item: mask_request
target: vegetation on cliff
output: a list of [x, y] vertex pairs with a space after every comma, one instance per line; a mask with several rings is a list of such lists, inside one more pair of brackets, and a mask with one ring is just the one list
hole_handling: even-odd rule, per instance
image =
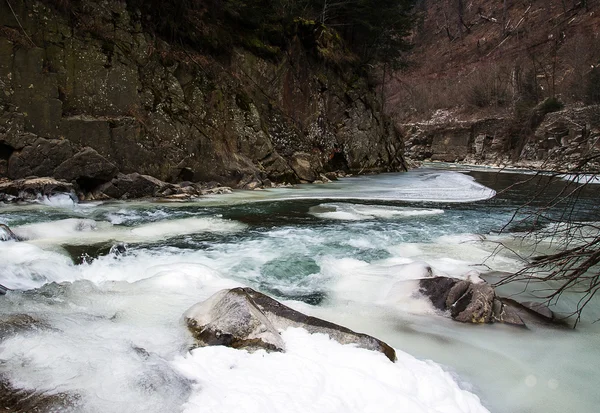
[[315, 2], [239, 1], [210, 2], [206, 1], [159, 2], [153, 1], [30, 0], [0, 3], [0, 176], [16, 179], [31, 176], [56, 176], [56, 170], [64, 170], [73, 157], [92, 156], [103, 171], [85, 171], [73, 180], [88, 193], [113, 178], [114, 173], [128, 174], [136, 172], [168, 181], [218, 182], [235, 187], [253, 188], [279, 182], [314, 182], [325, 172], [371, 172], [405, 170], [402, 141], [393, 125], [382, 113], [380, 101], [365, 75], [368, 69], [396, 58], [382, 49], [394, 43], [403, 46], [402, 36], [410, 29], [410, 2], [389, 2], [385, 9], [366, 2], [319, 3]]

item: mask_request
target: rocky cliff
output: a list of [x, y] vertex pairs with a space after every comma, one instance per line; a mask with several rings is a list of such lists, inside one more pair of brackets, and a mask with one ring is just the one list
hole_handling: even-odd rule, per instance
[[232, 186], [250, 188], [274, 182], [312, 182], [324, 171], [371, 172], [404, 170], [403, 144], [396, 129], [380, 112], [380, 104], [364, 79], [352, 70], [327, 63], [323, 57], [330, 48], [340, 47], [322, 25], [300, 20], [289, 30], [285, 52], [276, 57], [263, 57], [251, 48], [236, 47], [226, 56], [212, 56], [182, 45], [171, 44], [143, 28], [144, 15], [123, 1], [83, 2], [76, 15], [62, 12], [54, 8], [58, 2], [26, 1], [0, 2], [0, 176], [15, 179], [31, 176], [52, 176], [74, 182], [84, 191], [90, 191], [121, 173], [137, 172], [168, 181], [215, 181]]

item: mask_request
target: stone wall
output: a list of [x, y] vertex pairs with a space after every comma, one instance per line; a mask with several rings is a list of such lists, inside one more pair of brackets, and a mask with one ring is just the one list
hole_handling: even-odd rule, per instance
[[12, 3], [18, 22], [6, 2], [0, 3], [0, 177], [52, 176], [67, 169], [77, 154], [79, 165], [94, 164], [96, 169], [71, 178], [89, 189], [110, 179], [110, 174], [139, 172], [170, 181], [217, 181], [227, 185], [245, 187], [278, 182], [314, 181], [321, 172], [343, 168], [348, 172], [374, 172], [404, 170], [403, 141], [393, 125], [380, 114], [380, 105], [364, 79], [325, 64], [294, 35], [284, 57], [270, 60], [260, 58], [243, 49], [236, 49], [228, 59], [216, 58], [169, 44], [143, 30], [139, 13], [130, 11], [123, 1], [86, 2], [85, 13], [75, 20], [40, 2], [28, 0]]

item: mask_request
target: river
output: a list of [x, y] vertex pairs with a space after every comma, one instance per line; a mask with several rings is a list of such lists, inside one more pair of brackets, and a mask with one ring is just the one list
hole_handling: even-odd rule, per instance
[[[516, 241], [523, 226], [512, 224], [500, 233], [517, 207], [540, 187], [540, 180], [504, 190], [531, 175], [505, 171], [422, 168], [399, 174], [351, 177], [333, 183], [208, 196], [193, 202], [102, 202], [74, 204], [67, 195], [41, 200], [38, 204], [0, 206], [0, 221], [27, 240], [0, 242], [0, 283], [14, 290], [0, 297], [0, 317], [28, 314], [37, 321], [35, 327], [0, 339], [0, 374], [16, 388], [77, 395], [76, 412], [126, 412], [227, 411], [242, 406], [249, 411], [310, 411], [397, 411], [420, 411], [407, 406], [383, 404], [393, 391], [409, 400], [415, 392], [420, 400], [439, 400], [421, 411], [477, 411], [479, 404], [496, 413], [596, 412], [600, 397], [596, 387], [600, 379], [600, 322], [600, 301], [592, 301], [576, 330], [531, 324], [527, 330], [505, 325], [464, 325], [440, 315], [417, 291], [416, 279], [427, 275], [429, 265], [434, 274], [470, 278], [519, 270], [523, 264], [512, 251], [496, 247], [503, 242], [526, 257], [534, 253], [530, 245]], [[400, 351], [399, 368], [391, 373], [363, 352], [312, 340], [298, 331], [285, 332], [296, 360], [263, 355], [261, 360], [240, 350], [202, 349], [189, 353], [190, 338], [180, 319], [185, 310], [219, 290], [241, 285], [253, 287], [299, 310], [378, 337]], [[594, 185], [580, 197], [570, 219], [596, 221], [598, 197]], [[336, 354], [351, 365], [367, 357], [353, 385], [348, 371], [333, 366]], [[535, 208], [557, 194], [568, 183], [558, 180], [536, 200]], [[500, 294], [532, 299], [520, 284], [500, 288]], [[554, 310], [566, 312], [578, 297], [566, 295]], [[304, 370], [316, 366], [295, 381], [287, 379], [287, 372]], [[333, 385], [326, 375], [347, 381], [348, 387]], [[123, 253], [110, 248], [120, 242], [128, 246]], [[398, 377], [397, 390], [386, 378]], [[559, 217], [565, 205], [553, 212]]]

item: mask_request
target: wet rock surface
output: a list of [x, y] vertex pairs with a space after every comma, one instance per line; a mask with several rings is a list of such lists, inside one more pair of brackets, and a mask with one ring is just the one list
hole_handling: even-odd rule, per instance
[[484, 282], [478, 283], [446, 277], [434, 277], [419, 280], [420, 293], [427, 297], [438, 310], [449, 312], [452, 319], [465, 323], [472, 323], [477, 324], [498, 322], [520, 326], [526, 325], [515, 310], [498, 299], [492, 286]]
[[320, 319], [303, 314], [288, 307], [269, 297], [250, 288], [236, 288], [219, 292], [204, 302], [195, 305], [185, 313], [184, 318], [189, 329], [200, 346], [216, 345], [226, 345], [234, 348], [263, 349], [270, 351], [285, 351], [285, 345], [278, 331], [291, 327], [305, 328], [309, 333], [322, 333], [343, 344], [355, 344], [360, 347], [382, 353], [392, 361], [396, 360], [395, 350], [385, 343], [375, 338]]
[[38, 319], [26, 314], [9, 314], [5, 315], [0, 315], [0, 341], [9, 336], [32, 330], [49, 328], [47, 324], [42, 320]]
[[46, 392], [14, 388], [8, 380], [0, 376], [0, 407], [4, 411], [12, 413], [46, 413], [63, 412], [67, 413], [75, 410], [79, 400], [79, 396], [62, 393], [58, 393]]
[[0, 241], [15, 241], [19, 239], [19, 238], [8, 226], [4, 224], [0, 224]]

